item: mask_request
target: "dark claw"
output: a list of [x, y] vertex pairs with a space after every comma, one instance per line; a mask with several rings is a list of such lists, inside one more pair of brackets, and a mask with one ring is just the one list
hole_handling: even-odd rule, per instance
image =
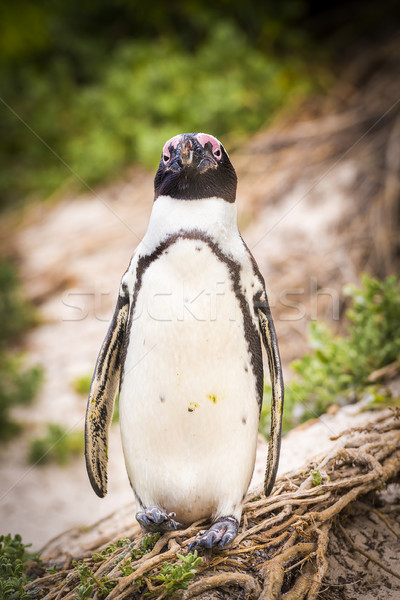
[[211, 548], [215, 546], [223, 547], [232, 542], [236, 536], [238, 531], [238, 523], [236, 519], [232, 517], [220, 518], [217, 522], [216, 522], [205, 532], [200, 534], [194, 541], [189, 544], [188, 549], [189, 552], [193, 550], [199, 550], [202, 548]]
[[181, 528], [183, 526], [172, 518], [176, 514], [174, 513], [168, 514], [156, 506], [147, 508], [143, 511], [139, 511], [136, 515], [136, 519], [144, 530], [153, 533], [159, 532], [163, 533]]

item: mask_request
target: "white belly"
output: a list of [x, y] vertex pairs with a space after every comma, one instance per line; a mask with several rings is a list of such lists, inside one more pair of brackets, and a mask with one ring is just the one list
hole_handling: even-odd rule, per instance
[[127, 471], [134, 489], [143, 506], [157, 505], [169, 512], [175, 511], [178, 522], [187, 523], [208, 516], [240, 516], [242, 500], [250, 481], [254, 466], [259, 414], [255, 381], [247, 342], [244, 333], [243, 317], [233, 289], [226, 264], [216, 257], [205, 242], [181, 239], [151, 264], [144, 273], [136, 304], [124, 369], [124, 375], [120, 393], [120, 423]]

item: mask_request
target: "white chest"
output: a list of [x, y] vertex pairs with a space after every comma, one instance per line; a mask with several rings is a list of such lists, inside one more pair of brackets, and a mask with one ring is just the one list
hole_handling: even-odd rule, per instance
[[252, 281], [248, 264], [233, 266], [233, 262], [211, 244], [201, 239], [180, 237], [165, 247], [145, 269], [139, 259], [137, 263], [135, 298], [120, 394], [120, 422], [127, 470], [140, 503], [144, 506], [157, 505], [176, 513], [178, 521], [189, 522], [208, 515], [240, 515], [241, 502], [249, 484], [254, 466], [259, 414], [256, 379], [252, 366], [252, 351], [261, 354], [259, 343], [250, 351], [243, 311], [244, 303], [252, 320], [252, 309], [248, 303]]

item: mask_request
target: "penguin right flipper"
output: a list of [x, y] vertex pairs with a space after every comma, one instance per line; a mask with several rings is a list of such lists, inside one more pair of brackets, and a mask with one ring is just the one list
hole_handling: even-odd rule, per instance
[[92, 379], [87, 406], [85, 428], [85, 453], [87, 472], [94, 491], [100, 497], [104, 497], [107, 491], [108, 434], [112, 418], [116, 393], [119, 385], [122, 355], [124, 344], [126, 326], [128, 321], [129, 307], [129, 294], [127, 286], [124, 282], [121, 287], [117, 303], [113, 317], [99, 354]]
[[264, 492], [267, 497], [270, 493], [275, 481], [279, 462], [284, 396], [284, 387], [281, 362], [277, 338], [271, 313], [267, 298], [265, 291], [258, 300], [255, 305], [258, 317], [261, 334], [267, 354], [272, 389], [271, 410], [271, 425], [267, 464], [264, 482]]

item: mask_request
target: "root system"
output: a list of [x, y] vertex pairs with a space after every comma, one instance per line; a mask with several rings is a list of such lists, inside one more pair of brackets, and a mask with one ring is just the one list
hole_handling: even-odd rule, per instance
[[[143, 535], [137, 527], [124, 533], [126, 540], [119, 545], [102, 539], [97, 547], [80, 556], [70, 557], [54, 572], [41, 576], [26, 586], [27, 590], [34, 590], [40, 598], [47, 600], [69, 600], [86, 597], [113, 600], [133, 599], [147, 597], [161, 599], [174, 593], [186, 600], [190, 598], [245, 598], [298, 600], [306, 597], [311, 600], [320, 594], [328, 569], [330, 536], [336, 531], [344, 543], [396, 577], [396, 573], [371, 553], [357, 547], [347, 534], [344, 525], [349, 511], [373, 511], [389, 522], [389, 515], [384, 515], [371, 505], [371, 493], [382, 489], [400, 473], [400, 417], [395, 411], [388, 411], [386, 415], [364, 427], [350, 430], [338, 437], [336, 448], [317, 463], [311, 463], [301, 471], [291, 473], [278, 480], [271, 495], [265, 499], [260, 489], [249, 494], [246, 500], [239, 535], [230, 547], [203, 553], [201, 564], [186, 589], [173, 592], [159, 576], [166, 563], [175, 566], [183, 563], [187, 550], [187, 546], [207, 523], [199, 522], [184, 530], [167, 533], [158, 539], [150, 551], [143, 552]], [[78, 591], [82, 583], [79, 566], [86, 565], [90, 571], [93, 590], [89, 597]], [[397, 525], [388, 523], [396, 536]]]

